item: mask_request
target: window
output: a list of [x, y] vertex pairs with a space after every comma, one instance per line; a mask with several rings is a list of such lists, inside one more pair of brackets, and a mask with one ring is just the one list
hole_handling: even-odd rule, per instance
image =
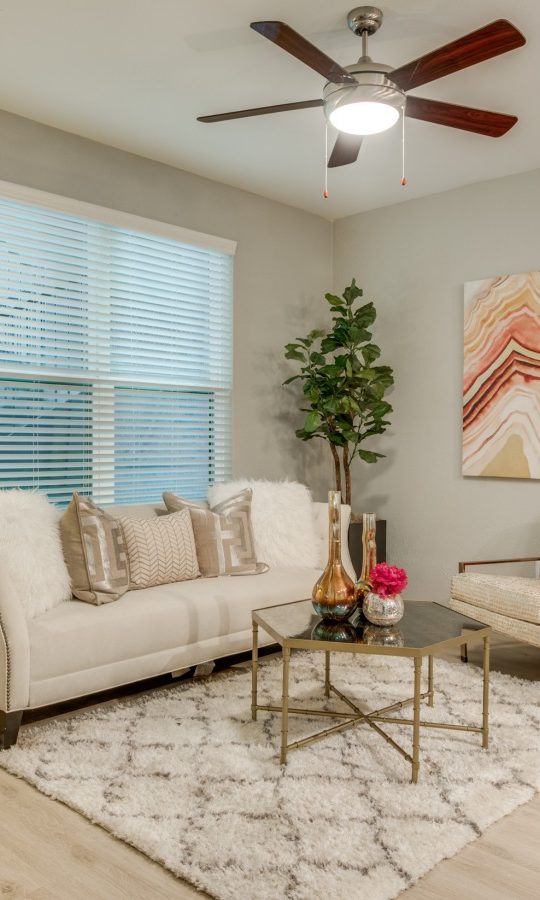
[[[52, 501], [65, 505], [76, 488], [103, 504], [159, 501], [162, 490], [172, 490], [192, 499], [205, 498], [208, 486], [231, 475], [230, 417], [232, 372], [232, 242], [194, 235], [203, 245], [188, 241], [184, 230], [40, 194], [49, 202], [37, 205], [0, 195], [0, 487], [36, 488], [47, 493]], [[85, 217], [71, 213], [70, 205], [91, 214]]]

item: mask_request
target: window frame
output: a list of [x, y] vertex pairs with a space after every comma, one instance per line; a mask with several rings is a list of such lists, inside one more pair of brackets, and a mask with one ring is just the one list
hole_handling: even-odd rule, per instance
[[[168, 239], [200, 249], [218, 252], [234, 258], [237, 242], [226, 238], [207, 234], [169, 223], [59, 195], [0, 180], [0, 199], [21, 203], [97, 222], [101, 224]], [[60, 371], [54, 372], [49, 369], [29, 366], [25, 368], [1, 364], [0, 377], [2, 381], [22, 379], [31, 384], [33, 379], [46, 381], [50, 379], [60, 382], [67, 381], [68, 377]], [[113, 394], [116, 389], [114, 381], [120, 386], [126, 379], [107, 376], [102, 379], [100, 392], [100, 375], [99, 371], [97, 379], [90, 379], [98, 403], [106, 383]], [[93, 484], [100, 485], [99, 459], [92, 460]], [[231, 357], [230, 424], [232, 429], [233, 361]], [[97, 498], [98, 502], [107, 503], [122, 502], [105, 493]], [[204, 391], [210, 389], [208, 385], [198, 384], [191, 389]], [[231, 349], [233, 340], [233, 316], [231, 311]], [[184, 386], [178, 385], [178, 390], [189, 390]], [[134, 500], [129, 502], [147, 502], [143, 499]], [[209, 468], [213, 464], [209, 454]], [[233, 275], [231, 281], [231, 289], [235, 280]], [[169, 380], [169, 387], [174, 387], [173, 382]], [[232, 445], [232, 433], [228, 440]], [[113, 462], [112, 471], [116, 468]]]

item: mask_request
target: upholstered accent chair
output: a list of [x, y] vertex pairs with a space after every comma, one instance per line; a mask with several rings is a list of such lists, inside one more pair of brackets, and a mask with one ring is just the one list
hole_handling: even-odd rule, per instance
[[[459, 574], [453, 577], [451, 585], [450, 608], [491, 626], [499, 632], [540, 647], [540, 579], [536, 578], [496, 574], [473, 573], [465, 571], [470, 567], [476, 567], [510, 563], [531, 563], [540, 561], [540, 557], [496, 560], [467, 561], [459, 563]], [[462, 649], [462, 659], [467, 660], [466, 643]]]

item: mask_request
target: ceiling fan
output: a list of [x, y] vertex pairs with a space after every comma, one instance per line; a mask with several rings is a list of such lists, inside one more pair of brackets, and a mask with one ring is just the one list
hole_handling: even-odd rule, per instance
[[199, 117], [198, 121], [209, 123], [267, 114], [322, 106], [327, 118], [340, 132], [328, 162], [330, 168], [352, 163], [357, 159], [363, 136], [386, 130], [396, 123], [402, 115], [493, 137], [503, 136], [517, 121], [516, 116], [473, 108], [414, 96], [407, 96], [407, 92], [424, 84], [524, 45], [527, 40], [509, 21], [499, 19], [399, 68], [372, 61], [368, 54], [368, 38], [381, 28], [383, 12], [375, 6], [361, 6], [351, 10], [347, 18], [348, 27], [362, 39], [362, 55], [356, 64], [343, 67], [325, 54], [285, 23], [278, 21], [253, 22], [250, 27], [328, 79], [321, 99], [287, 103]]

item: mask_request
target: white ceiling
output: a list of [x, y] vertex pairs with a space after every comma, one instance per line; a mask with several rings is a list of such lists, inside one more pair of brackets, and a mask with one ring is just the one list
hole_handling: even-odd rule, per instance
[[407, 119], [406, 135], [408, 187], [400, 187], [400, 128], [366, 139], [357, 163], [329, 172], [330, 199], [322, 199], [324, 172], [324, 118], [320, 108], [209, 125], [195, 122], [197, 115], [320, 97], [324, 79], [249, 28], [250, 20], [282, 19], [345, 66], [360, 56], [360, 41], [346, 28], [346, 14], [355, 3], [335, 0], [250, 0], [208, 0], [204, 3], [179, 0], [3, 0], [0, 7], [0, 108], [335, 219], [356, 212], [540, 166], [540, 118], [537, 112], [540, 69], [540, 0], [392, 0], [381, 3], [385, 17], [381, 31], [370, 41], [370, 55], [376, 60], [397, 66], [500, 17], [509, 19], [527, 36], [527, 46], [420, 88], [419, 95], [517, 114], [521, 120], [504, 138], [492, 139]]

